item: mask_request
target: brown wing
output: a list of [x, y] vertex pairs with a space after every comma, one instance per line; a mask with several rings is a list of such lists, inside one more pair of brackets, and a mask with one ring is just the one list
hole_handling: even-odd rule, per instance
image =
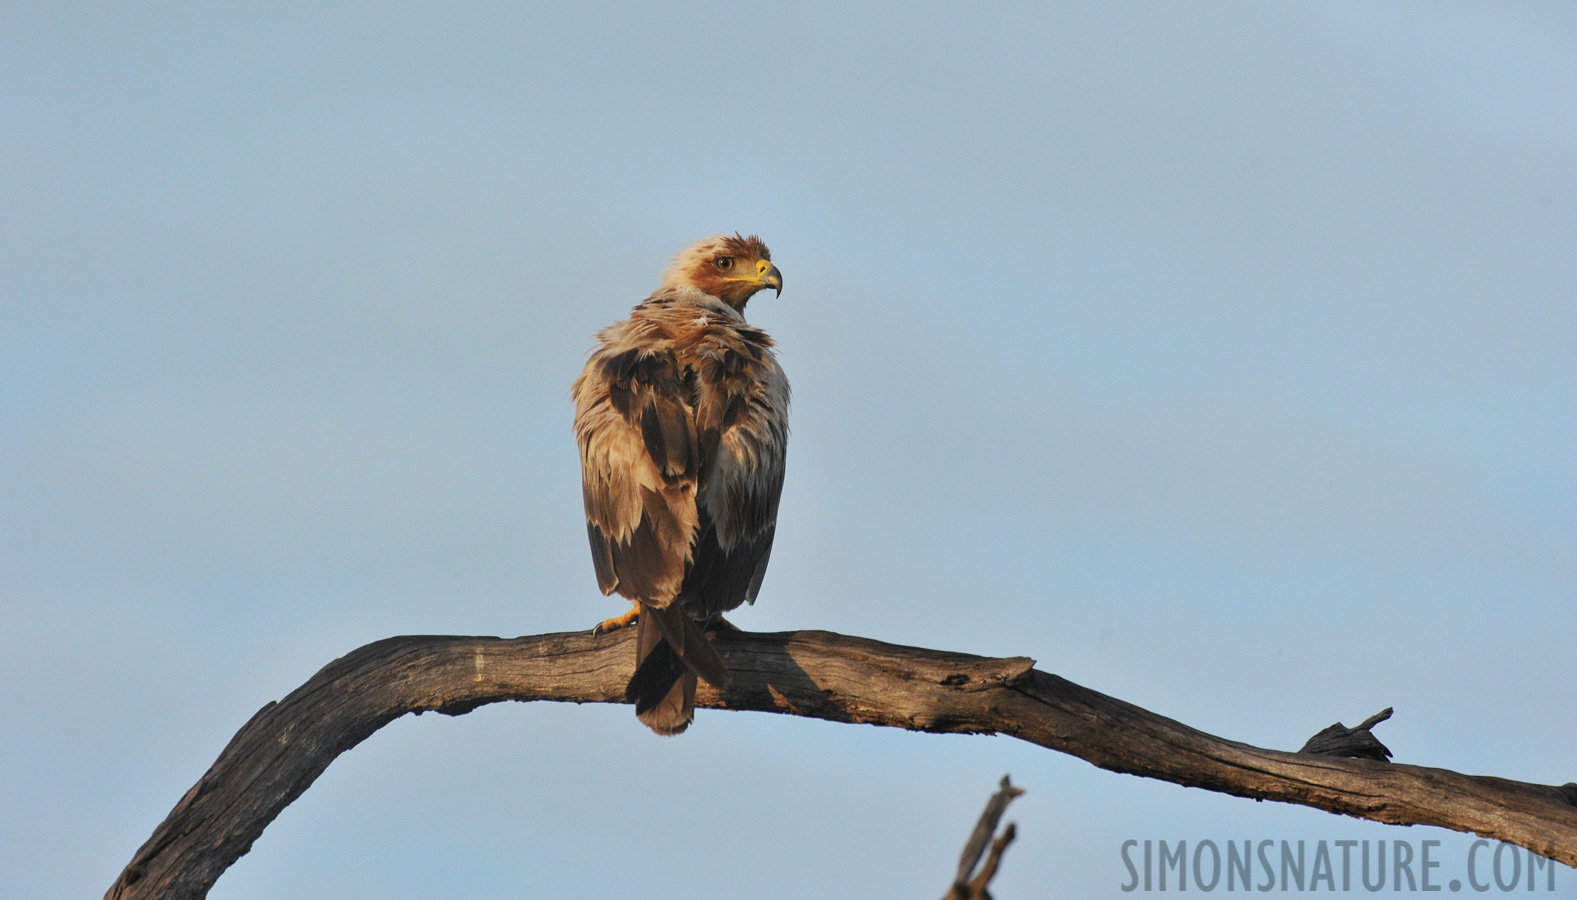
[[600, 589], [655, 606], [667, 606], [679, 592], [698, 525], [696, 491], [700, 459], [683, 378], [669, 346], [659, 333], [625, 321], [603, 333], [601, 343], [572, 389], [576, 404], [575, 428], [581, 453], [588, 534]]
[[703, 619], [755, 600], [769, 561], [785, 468], [789, 387], [770, 350], [771, 342], [761, 331], [741, 325], [696, 350], [694, 389], [697, 431], [704, 468], [699, 490], [699, 530], [693, 550], [693, 561], [679, 600], [690, 614]]

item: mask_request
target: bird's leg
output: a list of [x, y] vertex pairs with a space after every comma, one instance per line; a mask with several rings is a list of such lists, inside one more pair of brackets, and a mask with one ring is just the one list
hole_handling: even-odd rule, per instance
[[705, 632], [737, 633], [743, 631], [727, 620], [720, 614], [713, 616], [705, 628]]
[[592, 635], [598, 635], [608, 633], [627, 627], [635, 623], [639, 616], [640, 605], [635, 602], [630, 610], [619, 616], [605, 620], [600, 623], [592, 629]]

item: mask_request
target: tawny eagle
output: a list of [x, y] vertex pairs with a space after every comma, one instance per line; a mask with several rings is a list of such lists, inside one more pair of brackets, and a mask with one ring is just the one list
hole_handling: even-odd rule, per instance
[[692, 722], [697, 676], [721, 690], [728, 681], [727, 667], [703, 634], [721, 613], [755, 600], [768, 564], [784, 475], [789, 387], [765, 332], [746, 323], [743, 310], [754, 293], [769, 287], [781, 294], [782, 277], [763, 241], [738, 235], [709, 237], [682, 251], [663, 275], [662, 285], [624, 320], [602, 331], [573, 390], [588, 532], [598, 584], [605, 595], [616, 592], [634, 602], [630, 612], [597, 626], [600, 632], [637, 623], [637, 668], [625, 691], [640, 720], [659, 734], [678, 735]]

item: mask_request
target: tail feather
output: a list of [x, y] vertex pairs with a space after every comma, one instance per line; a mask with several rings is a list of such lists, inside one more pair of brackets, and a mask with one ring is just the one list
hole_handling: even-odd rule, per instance
[[660, 631], [662, 640], [669, 644], [688, 667], [718, 690], [726, 689], [729, 679], [726, 664], [705, 636], [699, 625], [682, 610], [674, 606], [654, 607], [642, 604], [641, 620], [650, 619]]
[[662, 700], [672, 686], [688, 669], [678, 655], [662, 637], [655, 625], [645, 626], [638, 624], [637, 653], [637, 666], [625, 690], [626, 700], [636, 703], [638, 715], [652, 708]]
[[694, 621], [681, 610], [642, 605], [637, 624], [637, 668], [626, 687], [625, 698], [635, 703], [638, 718], [659, 734], [674, 735], [684, 732], [693, 718], [697, 673], [719, 688], [727, 686], [727, 668]]
[[644, 711], [637, 705], [637, 718], [659, 735], [672, 736], [683, 733], [693, 721], [695, 692], [698, 684], [697, 677], [693, 672], [685, 670], [657, 703]]

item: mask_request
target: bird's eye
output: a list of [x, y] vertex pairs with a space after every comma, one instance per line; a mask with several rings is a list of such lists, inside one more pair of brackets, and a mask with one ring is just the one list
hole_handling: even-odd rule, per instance
[[728, 257], [723, 257], [716, 260], [715, 265], [721, 270], [727, 271], [733, 268], [735, 262], [734, 258]]

